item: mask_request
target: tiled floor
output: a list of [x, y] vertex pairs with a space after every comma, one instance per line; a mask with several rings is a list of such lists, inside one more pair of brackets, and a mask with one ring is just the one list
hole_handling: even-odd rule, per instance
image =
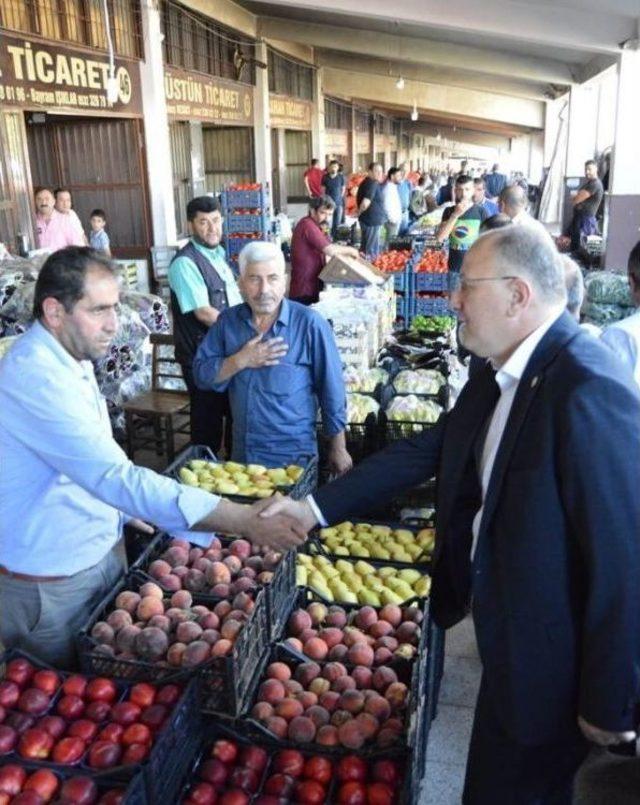
[[[467, 619], [447, 632], [445, 670], [442, 683], [437, 717], [432, 724], [428, 742], [426, 774], [418, 805], [460, 805], [462, 793], [467, 750], [471, 732], [474, 708], [481, 674], [481, 669], [471, 619]], [[614, 756], [604, 750], [594, 750], [577, 776], [574, 805], [640, 805], [640, 759], [626, 759]]]

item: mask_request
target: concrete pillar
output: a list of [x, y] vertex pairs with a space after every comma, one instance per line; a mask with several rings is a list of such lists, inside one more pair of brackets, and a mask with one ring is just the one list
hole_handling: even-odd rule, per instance
[[584, 163], [595, 156], [597, 128], [596, 114], [597, 106], [597, 95], [593, 85], [572, 85], [569, 96], [569, 120], [567, 148], [566, 176], [582, 176], [584, 172]]
[[205, 185], [206, 181], [205, 172], [204, 155], [203, 134], [202, 123], [198, 121], [189, 121], [189, 128], [190, 148], [191, 170], [191, 191], [192, 197], [197, 197], [205, 194]]
[[[273, 172], [269, 99], [268, 69], [256, 68], [256, 85], [254, 97], [254, 157], [256, 181], [269, 186], [269, 201], [271, 209], [274, 210], [274, 205], [272, 181]], [[265, 41], [259, 41], [256, 45], [256, 59], [261, 62], [268, 63], [268, 49]]]
[[638, 160], [638, 132], [640, 128], [640, 108], [637, 102], [637, 88], [640, 84], [640, 50], [625, 49], [620, 56], [618, 66], [618, 83], [615, 138], [607, 204], [608, 216], [605, 268], [618, 270], [626, 268], [629, 253], [640, 237], [640, 164]]
[[313, 74], [313, 99], [312, 122], [311, 140], [312, 146], [312, 157], [316, 158], [320, 160], [320, 164], [324, 169], [325, 149], [325, 125], [324, 102], [324, 96], [322, 88], [322, 68], [317, 68]]
[[160, 17], [157, 0], [144, 0], [141, 4], [141, 15], [143, 39], [143, 48], [146, 58], [141, 64], [141, 78], [146, 154], [149, 194], [154, 246], [162, 246], [174, 244], [177, 236], [170, 150], [169, 125], [166, 104], [164, 82], [164, 70], [160, 24]]
[[351, 129], [349, 133], [350, 156], [351, 160], [350, 168], [350, 172], [354, 172], [357, 165], [357, 144], [356, 121], [356, 115], [355, 108], [352, 107], [351, 122]]

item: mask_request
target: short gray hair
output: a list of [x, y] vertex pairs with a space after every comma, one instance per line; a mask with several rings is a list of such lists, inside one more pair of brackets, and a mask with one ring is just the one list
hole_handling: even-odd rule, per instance
[[261, 262], [274, 262], [285, 272], [285, 262], [283, 253], [280, 247], [271, 242], [265, 241], [252, 241], [242, 248], [238, 258], [240, 275], [244, 274], [245, 270], [249, 265]]
[[585, 290], [584, 278], [580, 267], [569, 255], [561, 254], [560, 257], [565, 273], [565, 280], [567, 295], [567, 310], [576, 317], [578, 317], [584, 300]]
[[566, 303], [566, 291], [564, 267], [552, 238], [545, 232], [536, 228], [521, 226], [511, 226], [487, 232], [481, 235], [478, 242], [484, 242], [492, 247], [495, 253], [497, 260], [508, 274], [525, 275], [540, 292], [542, 298], [549, 302], [559, 302]]

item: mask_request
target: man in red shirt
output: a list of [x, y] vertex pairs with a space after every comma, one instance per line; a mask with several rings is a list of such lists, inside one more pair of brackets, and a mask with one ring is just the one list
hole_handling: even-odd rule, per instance
[[310, 199], [308, 215], [299, 220], [294, 229], [291, 242], [291, 281], [289, 295], [291, 299], [303, 304], [309, 305], [318, 301], [321, 285], [319, 275], [328, 259], [336, 255], [358, 257], [358, 251], [354, 248], [333, 243], [322, 229], [322, 225], [327, 223], [335, 208], [334, 202], [328, 195]]
[[307, 193], [311, 198], [317, 198], [323, 196], [322, 178], [323, 178], [325, 172], [319, 166], [319, 159], [312, 159], [310, 167], [304, 172], [304, 182]]

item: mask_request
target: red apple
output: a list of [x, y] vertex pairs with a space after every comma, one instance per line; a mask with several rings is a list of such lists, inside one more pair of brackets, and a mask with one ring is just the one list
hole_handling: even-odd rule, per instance
[[128, 699], [143, 709], [153, 704], [156, 697], [156, 689], [151, 685], [147, 683], [137, 683], [130, 691]]
[[215, 805], [217, 798], [217, 793], [215, 788], [210, 784], [206, 782], [200, 782], [190, 788], [188, 798], [185, 802], [189, 805]]
[[25, 687], [29, 682], [33, 676], [36, 670], [34, 666], [27, 660], [23, 658], [16, 658], [7, 664], [4, 676], [6, 680], [12, 681], [21, 688]]
[[305, 763], [305, 759], [303, 755], [296, 750], [287, 749], [278, 752], [273, 761], [273, 769], [278, 772], [294, 777], [299, 777], [302, 773]]
[[151, 729], [155, 731], [159, 730], [164, 723], [168, 715], [168, 709], [165, 705], [159, 704], [154, 704], [147, 708], [141, 713], [139, 718], [140, 722], [146, 725]]
[[8, 754], [9, 752], [13, 751], [18, 741], [18, 734], [16, 730], [7, 724], [2, 724], [0, 727], [0, 755]]
[[98, 792], [96, 783], [90, 778], [85, 776], [78, 776], [69, 779], [63, 782], [60, 793], [60, 801], [67, 803], [73, 803], [73, 805], [93, 805], [96, 801], [98, 797]]
[[33, 715], [42, 715], [48, 709], [50, 702], [49, 696], [41, 690], [36, 688], [29, 688], [20, 695], [17, 707], [23, 712]]
[[141, 714], [141, 708], [136, 704], [132, 702], [119, 702], [112, 707], [111, 717], [114, 722], [127, 726], [137, 721]]
[[5, 708], [13, 708], [18, 702], [20, 695], [20, 688], [17, 683], [11, 680], [8, 680], [0, 682], [0, 704]]
[[100, 769], [113, 767], [119, 764], [122, 754], [122, 750], [121, 746], [110, 741], [98, 740], [90, 747], [88, 757], [88, 765], [92, 768], [96, 768]]
[[277, 773], [270, 776], [266, 781], [264, 785], [264, 793], [285, 799], [288, 799], [293, 790], [293, 787], [295, 782], [294, 778], [287, 774]]
[[232, 785], [237, 787], [252, 794], [257, 790], [260, 780], [260, 773], [254, 768], [238, 766], [233, 771], [230, 778], [230, 782]]
[[125, 728], [122, 725], [114, 723], [109, 723], [99, 732], [99, 740], [104, 741], [108, 741], [119, 744]]
[[250, 795], [239, 789], [230, 789], [222, 794], [217, 803], [217, 805], [247, 805], [250, 801]]
[[48, 757], [54, 744], [54, 738], [47, 732], [40, 728], [33, 728], [28, 730], [21, 736], [18, 747], [18, 753], [25, 758], [42, 759]]
[[88, 743], [94, 739], [98, 730], [98, 726], [95, 722], [88, 719], [79, 719], [71, 724], [67, 732], [67, 736], [80, 738], [86, 743]]
[[261, 773], [267, 764], [268, 758], [267, 752], [262, 748], [255, 746], [247, 746], [242, 749], [240, 757], [240, 763], [245, 766], [258, 772]]
[[27, 777], [27, 773], [22, 766], [15, 764], [9, 764], [4, 766], [0, 767], [0, 792], [7, 793], [11, 795], [15, 795], [20, 792]]
[[217, 758], [226, 764], [232, 763], [236, 760], [238, 753], [238, 747], [236, 743], [225, 739], [220, 739], [215, 742], [210, 755]]
[[6, 709], [2, 706], [0, 704], [0, 723], [3, 722], [6, 716]]
[[122, 789], [111, 789], [102, 795], [97, 805], [122, 805], [125, 801], [125, 791]]
[[118, 692], [115, 683], [110, 679], [102, 677], [97, 677], [89, 682], [86, 689], [86, 698], [90, 701], [105, 701], [109, 703], [113, 702], [117, 697]]
[[211, 784], [217, 789], [222, 788], [225, 784], [230, 772], [230, 767], [217, 758], [209, 758], [203, 762], [199, 769], [199, 774], [202, 779]]
[[394, 797], [394, 788], [387, 783], [379, 782], [374, 782], [367, 787], [367, 801], [368, 805], [393, 805]]
[[350, 781], [343, 784], [338, 791], [338, 800], [339, 805], [366, 805], [367, 801], [367, 792], [365, 786], [360, 782], [354, 781]]
[[158, 689], [155, 700], [156, 704], [162, 704], [168, 706], [175, 704], [179, 698], [182, 692], [180, 686], [173, 684], [167, 684]]
[[83, 675], [74, 674], [63, 681], [63, 691], [65, 695], [71, 695], [83, 698], [88, 684], [87, 680]]
[[36, 726], [45, 730], [56, 740], [62, 737], [67, 727], [66, 721], [60, 716], [54, 716], [45, 716], [37, 722]]
[[121, 742], [126, 745], [137, 743], [143, 744], [152, 742], [153, 737], [149, 727], [141, 723], [134, 723], [126, 728], [121, 738]]
[[60, 684], [60, 679], [57, 673], [51, 670], [44, 669], [36, 672], [31, 683], [33, 687], [37, 688], [50, 696], [54, 695]]
[[78, 762], [86, 750], [86, 746], [85, 741], [78, 737], [71, 736], [63, 738], [53, 747], [52, 758], [54, 762], [69, 765]]
[[110, 704], [104, 701], [93, 701], [86, 705], [84, 713], [84, 717], [97, 723], [100, 723], [107, 720], [110, 716], [111, 712], [111, 708]]
[[59, 781], [55, 774], [51, 771], [47, 769], [39, 769], [30, 775], [23, 787], [23, 791], [32, 790], [39, 794], [44, 802], [49, 802], [54, 796], [59, 786]]
[[332, 777], [333, 771], [333, 767], [331, 762], [328, 758], [320, 756], [312, 756], [306, 760], [304, 764], [303, 775], [306, 779], [314, 780], [323, 785], [327, 786]]
[[34, 716], [17, 711], [10, 711], [5, 720], [5, 725], [13, 728], [20, 735], [35, 725], [35, 718]]
[[393, 761], [384, 759], [375, 762], [372, 768], [371, 778], [375, 781], [384, 782], [394, 786], [399, 778], [398, 765]]
[[295, 789], [295, 796], [296, 802], [306, 805], [321, 805], [325, 802], [326, 792], [324, 786], [315, 780], [305, 780], [297, 783]]
[[338, 763], [336, 769], [336, 773], [337, 777], [341, 782], [356, 781], [362, 782], [366, 780], [367, 776], [367, 766], [365, 761], [354, 755], [350, 755], [342, 758]]
[[79, 696], [73, 695], [64, 695], [58, 702], [56, 708], [56, 712], [64, 718], [69, 721], [75, 720], [79, 718], [83, 715], [85, 708], [85, 702]]
[[148, 756], [150, 749], [150, 744], [146, 743], [132, 743], [126, 747], [121, 763], [123, 765], [136, 764], [141, 762]]
[[11, 801], [11, 805], [43, 805], [44, 801], [40, 795], [40, 794], [33, 790], [23, 791], [16, 795]]

